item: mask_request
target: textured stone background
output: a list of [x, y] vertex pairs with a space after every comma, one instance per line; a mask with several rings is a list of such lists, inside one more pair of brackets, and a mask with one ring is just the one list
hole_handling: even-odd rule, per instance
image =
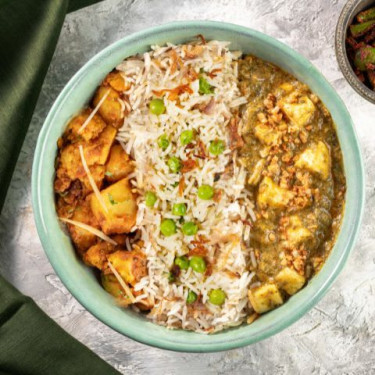
[[[339, 70], [334, 54], [334, 33], [337, 19], [346, 0], [225, 0], [145, 1], [108, 0], [97, 5], [81, 10], [67, 17], [23, 148], [0, 221], [0, 272], [23, 292], [33, 297], [44, 311], [70, 333], [123, 373], [132, 374], [236, 374], [241, 373], [266, 374], [375, 374], [375, 225], [374, 221], [375, 205], [375, 124], [375, 106], [365, 101], [350, 88]], [[126, 35], [142, 29], [175, 20], [208, 19], [232, 22], [262, 31], [288, 44], [312, 61], [332, 84], [344, 100], [352, 116], [360, 139], [366, 165], [366, 181], [367, 205], [359, 241], [346, 267], [326, 297], [311, 311], [291, 327], [274, 337], [245, 348], [215, 354], [186, 354], [169, 352], [145, 346], [120, 335], [98, 321], [75, 300], [61, 283], [46, 258], [37, 235], [32, 215], [30, 184], [33, 154], [38, 134], [47, 113], [58, 94], [74, 73], [90, 58], [104, 47]]]

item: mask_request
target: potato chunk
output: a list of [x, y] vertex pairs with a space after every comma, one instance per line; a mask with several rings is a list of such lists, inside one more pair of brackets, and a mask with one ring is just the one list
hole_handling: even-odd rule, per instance
[[81, 133], [78, 132], [81, 127], [87, 119], [92, 111], [92, 109], [88, 108], [78, 115], [73, 118], [68, 124], [66, 133], [67, 137], [70, 141], [75, 141], [81, 137], [86, 141], [90, 140], [97, 137], [103, 130], [106, 126], [106, 122], [96, 113], [86, 126]]
[[320, 141], [308, 148], [299, 155], [295, 164], [296, 167], [300, 168], [304, 168], [313, 173], [320, 175], [322, 179], [326, 180], [330, 176], [331, 168], [331, 163], [330, 150], [324, 142]]
[[267, 125], [262, 123], [259, 123], [255, 126], [254, 131], [254, 135], [264, 144], [269, 146], [278, 144], [279, 141], [281, 136], [281, 133], [275, 129]]
[[92, 140], [88, 144], [83, 144], [84, 154], [86, 161], [89, 166], [96, 164], [100, 165], [104, 165], [108, 158], [110, 151], [112, 145], [115, 139], [117, 132], [115, 128], [109, 125], [102, 132], [97, 138]]
[[110, 182], [115, 182], [119, 180], [124, 178], [134, 170], [133, 164], [128, 154], [124, 150], [120, 144], [116, 144], [111, 147], [109, 158], [106, 165], [106, 180]]
[[100, 86], [97, 91], [94, 97], [93, 101], [93, 105], [97, 106], [99, 102], [102, 98], [107, 92], [109, 89], [109, 93], [108, 95], [100, 107], [98, 111], [107, 124], [114, 126], [115, 128], [119, 128], [123, 124], [124, 114], [120, 100], [120, 96], [118, 92], [111, 87]]
[[[84, 253], [87, 249], [96, 244], [98, 237], [90, 232], [86, 230], [71, 224], [67, 224], [68, 230], [71, 236], [73, 242], [76, 248], [80, 254]], [[85, 201], [80, 205], [76, 207], [71, 219], [80, 222], [97, 228], [98, 224], [92, 214], [89, 204]]]
[[147, 275], [146, 256], [142, 252], [133, 250], [129, 251], [120, 250], [109, 255], [108, 258], [111, 263], [116, 270], [124, 280], [127, 283], [133, 286], [142, 278]]
[[94, 193], [90, 196], [91, 208], [104, 233], [109, 234], [125, 233], [129, 232], [135, 223], [137, 211], [136, 198], [131, 191], [130, 185], [127, 179], [123, 179], [101, 191], [102, 196], [108, 211], [106, 213]]
[[300, 97], [296, 103], [292, 103], [287, 100], [290, 98], [281, 99], [278, 104], [287, 117], [294, 126], [296, 130], [300, 130], [311, 121], [312, 118], [315, 111], [315, 106], [311, 100], [306, 96]]
[[261, 314], [273, 309], [279, 305], [283, 304], [283, 300], [281, 295], [276, 285], [271, 283], [266, 283], [257, 288], [251, 289], [248, 292], [248, 297], [253, 308], [257, 313]]
[[306, 281], [305, 277], [301, 275], [296, 271], [295, 270], [288, 267], [286, 267], [280, 271], [276, 276], [275, 279], [280, 289], [284, 290], [284, 291], [290, 295], [292, 295], [302, 288]]
[[285, 239], [290, 246], [297, 246], [303, 242], [307, 241], [313, 237], [312, 233], [305, 227], [304, 227], [300, 218], [298, 215], [293, 215], [289, 217], [289, 224], [286, 229], [285, 234]]
[[123, 92], [129, 89], [131, 87], [130, 86], [129, 82], [126, 82], [125, 77], [124, 78], [120, 71], [114, 71], [110, 73], [109, 73], [104, 80], [103, 83], [104, 86], [109, 85], [115, 90], [119, 92]]
[[105, 290], [113, 296], [117, 298], [125, 297], [125, 293], [121, 285], [115, 276], [116, 275], [103, 273], [101, 275], [101, 281], [103, 286]]
[[95, 267], [102, 270], [104, 269], [107, 263], [107, 256], [111, 253], [115, 251], [115, 245], [107, 242], [99, 242], [89, 248], [83, 256], [83, 259], [86, 264], [90, 266]]
[[293, 198], [294, 194], [290, 191], [284, 188], [279, 187], [276, 183], [273, 182], [271, 178], [267, 176], [262, 181], [259, 186], [259, 189], [257, 198], [257, 202], [260, 208], [264, 209], [268, 207], [275, 208], [284, 208], [288, 205], [289, 201]]

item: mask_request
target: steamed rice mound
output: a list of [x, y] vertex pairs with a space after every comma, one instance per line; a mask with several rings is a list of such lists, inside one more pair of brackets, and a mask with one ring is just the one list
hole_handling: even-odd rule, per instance
[[[200, 43], [181, 45], [153, 46], [151, 51], [140, 56], [129, 58], [117, 66], [130, 87], [125, 93], [128, 97], [128, 113], [116, 137], [134, 160], [134, 172], [131, 176], [131, 183], [137, 195], [138, 210], [135, 225], [132, 230], [140, 232], [141, 250], [146, 256], [148, 274], [133, 287], [138, 294], [134, 300], [153, 306], [147, 317], [157, 323], [172, 328], [180, 328], [204, 332], [212, 332], [241, 324], [252, 311], [248, 301], [247, 290], [254, 275], [248, 268], [255, 260], [249, 245], [251, 223], [254, 218], [253, 205], [245, 185], [247, 174], [245, 170], [237, 161], [237, 149], [240, 145], [241, 120], [238, 115], [239, 106], [247, 101], [241, 95], [237, 86], [238, 64], [237, 60], [241, 53], [228, 51], [228, 42], [212, 41], [204, 44]], [[176, 257], [193, 255], [198, 247], [203, 252], [207, 267], [204, 273], [195, 272], [191, 267], [179, 270], [177, 277], [171, 283], [171, 271]], [[175, 234], [167, 237], [160, 232], [161, 221], [166, 218], [174, 220], [177, 226]], [[162, 98], [166, 111], [159, 115], [151, 114], [148, 104], [155, 98]], [[220, 288], [226, 295], [223, 305], [215, 305], [209, 302], [209, 292]], [[199, 227], [196, 236], [185, 236], [180, 227], [187, 221], [194, 221]], [[213, 199], [205, 200], [198, 197], [198, 188], [204, 184], [213, 187], [215, 193]], [[209, 151], [209, 145], [216, 140], [224, 140], [225, 150], [219, 155], [212, 155]], [[179, 173], [172, 172], [168, 166], [167, 159], [172, 156], [179, 158], [183, 167]], [[182, 219], [172, 214], [172, 208], [175, 203], [185, 203], [188, 209]], [[181, 145], [180, 135], [187, 130], [191, 130], [195, 138], [187, 145]], [[145, 203], [145, 195], [150, 190], [158, 196], [154, 207], [148, 207]], [[168, 137], [169, 145], [165, 150], [158, 146], [158, 141], [163, 135]], [[199, 298], [192, 305], [186, 302], [189, 291], [193, 291]], [[202, 88], [202, 80], [208, 89]]]

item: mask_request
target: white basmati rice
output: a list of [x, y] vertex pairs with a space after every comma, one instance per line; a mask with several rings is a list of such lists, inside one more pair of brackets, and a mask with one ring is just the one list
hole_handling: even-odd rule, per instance
[[[255, 219], [252, 209], [253, 205], [245, 188], [246, 170], [237, 164], [237, 153], [229, 148], [229, 138], [228, 125], [233, 115], [246, 100], [240, 93], [237, 84], [237, 60], [242, 53], [228, 51], [229, 42], [211, 41], [205, 44], [153, 46], [151, 52], [124, 61], [117, 68], [132, 86], [126, 91], [130, 112], [126, 117], [117, 137], [126, 152], [134, 158], [135, 170], [132, 183], [138, 194], [138, 213], [135, 227], [144, 243], [142, 250], [147, 256], [148, 275], [140, 280], [133, 290], [141, 293], [135, 300], [154, 300], [155, 304], [148, 317], [154, 321], [170, 328], [181, 328], [208, 333], [238, 325], [245, 321], [249, 312], [247, 290], [254, 276], [248, 269], [256, 261], [249, 245], [251, 221]], [[204, 244], [207, 251], [206, 259], [212, 267], [212, 273], [206, 275], [195, 272], [190, 268], [181, 271], [176, 283], [169, 283], [168, 276], [176, 256], [186, 255], [195, 246], [190, 242], [195, 238], [181, 234], [179, 218], [171, 214], [172, 204], [177, 203], [187, 203], [187, 212], [183, 220], [197, 222], [200, 228], [196, 236], [203, 236], [210, 241]], [[164, 94], [165, 113], [158, 116], [150, 113], [148, 106], [157, 91], [174, 88], [182, 85], [189, 85], [191, 92], [180, 93], [178, 102], [169, 99], [170, 92]], [[185, 161], [191, 157], [197, 164], [197, 168], [183, 174], [185, 187], [182, 197], [178, 194], [181, 174], [171, 173], [166, 163], [167, 158], [173, 155]], [[205, 158], [196, 157], [199, 139], [208, 151], [209, 142], [220, 139], [227, 143], [226, 151], [215, 157], [209, 155]], [[186, 77], [191, 68], [197, 77], [202, 71], [215, 73], [203, 76], [214, 89], [213, 94], [199, 94], [199, 81], [196, 77], [192, 82]], [[220, 199], [205, 201], [197, 197], [198, 186], [208, 184], [221, 193]], [[159, 232], [162, 218], [173, 218], [177, 225], [177, 233], [166, 238]], [[221, 288], [226, 294], [225, 302], [221, 307], [208, 303], [210, 290]], [[195, 131], [194, 149], [181, 146], [179, 139], [180, 133], [187, 129]], [[158, 198], [154, 208], [148, 208], [144, 201], [144, 193], [149, 190], [154, 191]], [[186, 300], [189, 289], [200, 296], [201, 305], [187, 305]], [[158, 139], [163, 133], [169, 137], [170, 144], [164, 152], [157, 144]], [[209, 104], [213, 109], [205, 111]]]

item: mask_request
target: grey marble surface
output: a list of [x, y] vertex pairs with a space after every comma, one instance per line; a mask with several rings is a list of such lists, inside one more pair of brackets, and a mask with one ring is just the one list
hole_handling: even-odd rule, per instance
[[[222, 0], [218, 1], [198, 0], [131, 1], [121, 0], [108, 0], [67, 16], [25, 143], [23, 147], [0, 220], [0, 272], [23, 292], [33, 297], [41, 308], [67, 331], [124, 374], [238, 374], [242, 373], [263, 374], [375, 374], [375, 192], [375, 105], [368, 103], [352, 90], [339, 71], [334, 52], [334, 30], [340, 12], [346, 0]], [[232, 22], [262, 31], [286, 43], [307, 57], [320, 69], [344, 100], [353, 118], [360, 140], [366, 165], [366, 187], [367, 199], [365, 215], [358, 243], [346, 267], [326, 297], [313, 309], [290, 328], [267, 340], [245, 348], [215, 354], [189, 354], [168, 352], [137, 343], [115, 332], [98, 321], [77, 302], [64, 287], [46, 258], [37, 235], [32, 213], [30, 184], [33, 155], [38, 134], [47, 113], [58, 94], [74, 73], [90, 58], [104, 47], [126, 35], [145, 28], [175, 20], [208, 19]]]

